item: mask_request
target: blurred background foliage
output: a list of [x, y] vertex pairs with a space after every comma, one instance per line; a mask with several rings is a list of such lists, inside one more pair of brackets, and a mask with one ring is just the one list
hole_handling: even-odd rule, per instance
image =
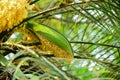
[[29, 14], [27, 19], [23, 21], [25, 22], [31, 20], [35, 21], [42, 24], [46, 25], [56, 30], [66, 37], [71, 45], [74, 53], [74, 59], [69, 63], [64, 59], [56, 57], [52, 55], [43, 55], [38, 57], [35, 55], [39, 54], [33, 49], [27, 50], [29, 46], [25, 46], [20, 44], [18, 44], [25, 35], [21, 33], [16, 32], [11, 35], [11, 37], [5, 42], [10, 42], [8, 43], [1, 43], [0, 48], [0, 64], [1, 62], [0, 69], [0, 79], [2, 80], [8, 79], [28, 80], [119, 80], [120, 78], [120, 40], [119, 32], [120, 26], [120, 1], [118, 0], [31, 0], [31, 4], [35, 6], [34, 7], [33, 10], [28, 10]]

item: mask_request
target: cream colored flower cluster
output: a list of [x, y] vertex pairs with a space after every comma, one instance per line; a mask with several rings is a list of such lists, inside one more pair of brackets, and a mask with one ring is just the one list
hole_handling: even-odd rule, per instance
[[0, 0], [0, 33], [3, 31], [11, 29], [12, 27], [18, 24], [24, 19], [27, 17], [27, 9], [28, 5], [27, 0]]

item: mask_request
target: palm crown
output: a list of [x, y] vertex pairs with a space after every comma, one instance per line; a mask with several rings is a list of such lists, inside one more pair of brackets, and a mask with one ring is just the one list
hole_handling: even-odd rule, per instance
[[[72, 1], [69, 3], [63, 5], [64, 0], [44, 0], [46, 1], [38, 0], [30, 0], [27, 4], [25, 0], [26, 5], [22, 5], [22, 2], [17, 4], [21, 4], [21, 8], [15, 9], [18, 13], [19, 10], [24, 10], [23, 12], [24, 16], [19, 16], [14, 18], [14, 15], [10, 16], [10, 18], [15, 20], [11, 26], [5, 26], [6, 24], [0, 26], [0, 44], [1, 42], [0, 49], [0, 63], [1, 61], [0, 69], [1, 73], [0, 74], [1, 79], [11, 78], [16, 79], [29, 79], [33, 80], [37, 79], [37, 80], [41, 79], [43, 80], [47, 79], [60, 80], [103, 80], [107, 79], [108, 80], [119, 80], [120, 68], [119, 60], [120, 54], [119, 48], [120, 48], [119, 42], [119, 38], [120, 15], [119, 11], [120, 11], [119, 7], [120, 3], [119, 0], [92, 0]], [[54, 34], [46, 31], [44, 27], [49, 27], [48, 29], [54, 32]], [[6, 19], [1, 19], [1, 23], [3, 23]], [[48, 50], [48, 46], [47, 43], [51, 44]], [[1, 0], [0, 3], [7, 3]], [[39, 25], [35, 27], [34, 23]], [[10, 58], [13, 54], [15, 57]], [[63, 53], [59, 51], [64, 50]], [[9, 58], [8, 61], [5, 57]], [[44, 38], [40, 38], [41, 35]], [[43, 45], [41, 48], [41, 42]], [[62, 55], [65, 58], [61, 58]], [[41, 25], [43, 26], [38, 29]], [[8, 5], [10, 3], [8, 0]], [[16, 0], [16, 2], [18, 1], [20, 0]], [[7, 13], [9, 14], [13, 12]], [[5, 13], [2, 15], [6, 15]], [[32, 28], [29, 26], [33, 26]], [[61, 40], [60, 42], [57, 40]], [[7, 22], [11, 23], [10, 21]], [[7, 36], [10, 35], [11, 37]], [[14, 14], [17, 15], [17, 13]], [[59, 52], [59, 56], [58, 53], [56, 53]], [[2, 12], [2, 7], [1, 10]], [[5, 10], [8, 11], [10, 10]]]

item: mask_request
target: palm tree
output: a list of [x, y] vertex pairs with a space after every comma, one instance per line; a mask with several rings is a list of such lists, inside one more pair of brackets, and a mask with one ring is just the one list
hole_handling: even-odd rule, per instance
[[[27, 9], [28, 17], [23, 16], [22, 20], [18, 21], [17, 24], [13, 23], [12, 27], [8, 26], [6, 29], [1, 26], [0, 35], [0, 63], [1, 63], [0, 68], [0, 79], [4, 80], [5, 79], [12, 79], [29, 80], [27, 79], [36, 80], [92, 80], [120, 80], [120, 58], [119, 60], [120, 54], [119, 36], [120, 16], [119, 11], [120, 11], [119, 7], [120, 3], [119, 0], [84, 0], [80, 1], [74, 0], [76, 1], [66, 0], [44, 0], [46, 1], [38, 0], [28, 0], [29, 5], [26, 10], [26, 4], [24, 6], [21, 2], [21, 9], [23, 5], [26, 13]], [[54, 54], [48, 54], [49, 52]], [[16, 16], [14, 17], [18, 20]], [[40, 46], [42, 43], [42, 47]]]

